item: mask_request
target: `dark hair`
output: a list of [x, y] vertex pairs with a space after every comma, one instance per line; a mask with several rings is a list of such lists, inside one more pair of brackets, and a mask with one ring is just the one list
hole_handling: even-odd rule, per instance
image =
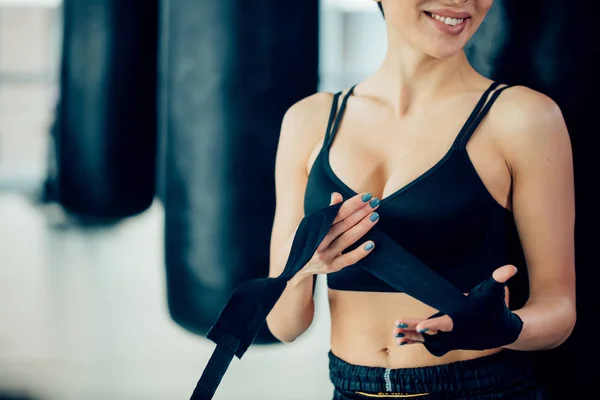
[[380, 0], [378, 3], [377, 1], [377, 4], [380, 10], [383, 17], [385, 17], [383, 8], [382, 3]]

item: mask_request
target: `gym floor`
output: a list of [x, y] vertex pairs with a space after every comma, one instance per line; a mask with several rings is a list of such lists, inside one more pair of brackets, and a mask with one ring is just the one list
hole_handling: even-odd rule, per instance
[[[89, 229], [68, 225], [56, 206], [39, 206], [22, 195], [3, 193], [0, 198], [0, 392], [17, 393], [30, 400], [187, 399], [215, 346], [202, 337], [188, 333], [171, 320], [166, 305], [162, 236], [163, 214], [161, 205], [158, 201], [145, 213], [109, 228]], [[320, 305], [314, 324], [305, 335], [292, 344], [252, 347], [241, 361], [235, 358], [214, 399], [331, 399], [332, 387], [328, 379], [327, 358], [329, 331], [325, 289], [320, 281], [316, 299]]]
[[[0, 0], [0, 399], [45, 400], [158, 400], [185, 399], [189, 397], [214, 347], [212, 342], [184, 330], [171, 320], [167, 310], [163, 249], [163, 211], [159, 200], [144, 214], [105, 228], [85, 228], [70, 224], [57, 206], [37, 204], [35, 193], [46, 175], [48, 139], [58, 93], [57, 80], [61, 28], [59, 0]], [[317, 315], [309, 331], [293, 344], [252, 347], [242, 360], [234, 360], [214, 399], [273, 399], [282, 400], [331, 399], [333, 388], [328, 379], [329, 321], [324, 280], [320, 279], [316, 289]], [[365, 60], [375, 63], [385, 49], [385, 42], [371, 40], [369, 35], [385, 36], [379, 15], [340, 11], [337, 7], [375, 6], [367, 1], [341, 2], [330, 0], [323, 13], [321, 90], [337, 90], [354, 82], [372, 68]], [[381, 44], [374, 57], [364, 57], [364, 48], [375, 53], [373, 42]], [[348, 44], [340, 45], [340, 31], [348, 37]]]

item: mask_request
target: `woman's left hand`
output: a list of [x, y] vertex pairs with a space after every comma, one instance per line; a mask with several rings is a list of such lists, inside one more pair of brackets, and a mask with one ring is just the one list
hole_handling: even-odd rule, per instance
[[[401, 345], [423, 343], [427, 346], [427, 342], [441, 342], [437, 340], [432, 340], [434, 335], [443, 335], [455, 342], [446, 346], [435, 343], [428, 350], [436, 355], [440, 356], [453, 349], [453, 345], [469, 347], [468, 340], [465, 336], [461, 339], [450, 333], [455, 330], [453, 319], [448, 315], [438, 313], [428, 318], [400, 318], [396, 320], [393, 334], [396, 338], [396, 344]], [[505, 285], [506, 281], [516, 274], [517, 270], [513, 265], [506, 265], [495, 270], [490, 279], [483, 282], [466, 295], [474, 298], [476, 305], [481, 305], [495, 315], [488, 319], [488, 326], [497, 322], [506, 322], [508, 330], [515, 331], [514, 316], [508, 309], [508, 289]], [[465, 330], [479, 336], [490, 332], [484, 332], [476, 326], [462, 326], [460, 330], [465, 335]], [[495, 292], [501, 287], [504, 292], [499, 296]], [[485, 318], [481, 315], [475, 315], [473, 320]], [[472, 346], [481, 351], [480, 344]], [[502, 332], [492, 332], [492, 335], [497, 334], [501, 336]], [[510, 321], [500, 321], [500, 319], [507, 319]], [[499, 328], [501, 329], [504, 324], [500, 323]], [[512, 314], [507, 316], [507, 312]]]

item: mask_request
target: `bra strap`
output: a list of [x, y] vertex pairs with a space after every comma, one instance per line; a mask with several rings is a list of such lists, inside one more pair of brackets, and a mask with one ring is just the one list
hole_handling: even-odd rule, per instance
[[485, 105], [490, 93], [500, 85], [500, 83], [494, 81], [486, 90], [482, 95], [477, 103], [466, 121], [463, 125], [455, 140], [453, 144], [453, 148], [459, 148], [459, 145], [467, 134], [470, 136], [469, 129], [473, 122], [476, 118], [482, 109]]
[[330, 113], [328, 122], [325, 135], [324, 144], [324, 148], [330, 142], [331, 130], [337, 111], [339, 99], [341, 92], [339, 92], [334, 95]]
[[[345, 110], [348, 99], [352, 94], [356, 85], [351, 87], [343, 98], [341, 106], [335, 117], [335, 119], [331, 128], [328, 126], [324, 143], [324, 147], [329, 147], [333, 141], [334, 137], [337, 132], [343, 114]], [[337, 109], [337, 99], [341, 93], [337, 93], [334, 99], [334, 103], [332, 108], [332, 112], [330, 116], [330, 120], [331, 122], [334, 114]]]
[[468, 142], [471, 137], [496, 100], [503, 91], [512, 86], [508, 85], [495, 91], [489, 100], [485, 103], [485, 107], [478, 113], [476, 117], [468, 127], [459, 142], [457, 148], [459, 150], [465, 150]]

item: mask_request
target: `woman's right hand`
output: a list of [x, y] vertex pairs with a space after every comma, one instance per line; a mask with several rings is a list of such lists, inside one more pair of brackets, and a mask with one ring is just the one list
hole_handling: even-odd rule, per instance
[[362, 193], [344, 201], [342, 195], [334, 191], [330, 205], [344, 202], [339, 211], [328, 233], [320, 244], [310, 261], [299, 271], [293, 279], [298, 282], [316, 274], [327, 274], [341, 270], [345, 267], [356, 263], [368, 255], [373, 249], [375, 244], [371, 241], [367, 241], [352, 251], [342, 254], [343, 251], [357, 242], [379, 221], [379, 214], [373, 211], [380, 206], [380, 200], [372, 197], [370, 193]]

